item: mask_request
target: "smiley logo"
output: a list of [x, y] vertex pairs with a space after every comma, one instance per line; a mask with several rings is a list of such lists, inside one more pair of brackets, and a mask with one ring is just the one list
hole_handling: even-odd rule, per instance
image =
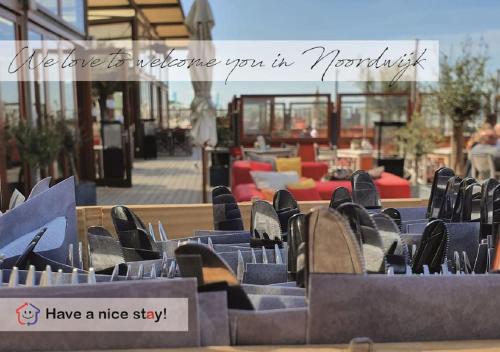
[[34, 325], [37, 323], [40, 311], [36, 306], [30, 303], [26, 302], [20, 306], [16, 309], [17, 319], [18, 323], [23, 326], [29, 326]]

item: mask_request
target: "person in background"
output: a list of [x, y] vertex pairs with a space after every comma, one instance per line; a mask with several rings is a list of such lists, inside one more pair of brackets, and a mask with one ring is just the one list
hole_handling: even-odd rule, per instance
[[499, 147], [500, 149], [500, 123], [496, 123], [494, 127], [494, 131], [496, 135], [497, 139], [497, 147]]
[[493, 129], [487, 129], [479, 132], [479, 137], [476, 144], [472, 147], [470, 151], [471, 155], [486, 154], [490, 155], [494, 158], [495, 166], [496, 170], [500, 170], [500, 148], [497, 147], [497, 136]]

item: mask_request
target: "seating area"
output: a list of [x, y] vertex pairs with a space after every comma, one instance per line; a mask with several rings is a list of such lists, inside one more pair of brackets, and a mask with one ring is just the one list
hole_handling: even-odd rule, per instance
[[[315, 182], [312, 187], [287, 187], [297, 200], [301, 201], [324, 200], [329, 200], [334, 190], [341, 186], [351, 190], [350, 180], [326, 181], [321, 180], [328, 172], [328, 163], [311, 161], [309, 162], [301, 162], [301, 177], [311, 179]], [[273, 172], [273, 168], [272, 164], [268, 163], [244, 160], [233, 161], [231, 169], [231, 187], [237, 202], [250, 201], [255, 198], [267, 199], [266, 192], [259, 188], [254, 181], [252, 174], [253, 171], [264, 172]], [[411, 194], [411, 189], [409, 181], [395, 175], [383, 171], [380, 178], [373, 180], [382, 198], [386, 199], [403, 198], [410, 198]]]

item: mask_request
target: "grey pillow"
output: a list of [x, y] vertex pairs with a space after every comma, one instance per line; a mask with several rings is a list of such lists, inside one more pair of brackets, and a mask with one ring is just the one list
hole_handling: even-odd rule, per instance
[[258, 189], [271, 189], [275, 190], [286, 189], [287, 184], [295, 183], [299, 182], [300, 178], [297, 172], [293, 171], [281, 172], [257, 171], [249, 171]]
[[253, 161], [268, 163], [272, 165], [272, 170], [275, 171], [276, 169], [276, 157], [272, 156], [265, 156], [252, 152], [247, 152], [246, 155], [247, 159]]

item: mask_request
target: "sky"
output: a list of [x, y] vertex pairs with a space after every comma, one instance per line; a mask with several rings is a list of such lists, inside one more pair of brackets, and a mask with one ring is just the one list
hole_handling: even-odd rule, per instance
[[[488, 46], [489, 70], [493, 72], [500, 68], [500, 0], [427, 0], [411, 1], [387, 0], [209, 0], [216, 23], [212, 33], [214, 40], [405, 40], [439, 40], [441, 53], [456, 55], [460, 53], [462, 42], [469, 37], [476, 43], [483, 39]], [[213, 100], [221, 106], [225, 106], [231, 99], [233, 95], [250, 94], [259, 94], [314, 93], [317, 89], [322, 93], [333, 93], [335, 85], [331, 82], [264, 82], [231, 82], [226, 85], [222, 82], [214, 82], [212, 92]], [[171, 98], [175, 98], [184, 104], [189, 104], [193, 96], [190, 82], [170, 82]], [[341, 82], [339, 92], [349, 92], [356, 89], [357, 85]], [[194, 0], [181, 0], [186, 16]]]

